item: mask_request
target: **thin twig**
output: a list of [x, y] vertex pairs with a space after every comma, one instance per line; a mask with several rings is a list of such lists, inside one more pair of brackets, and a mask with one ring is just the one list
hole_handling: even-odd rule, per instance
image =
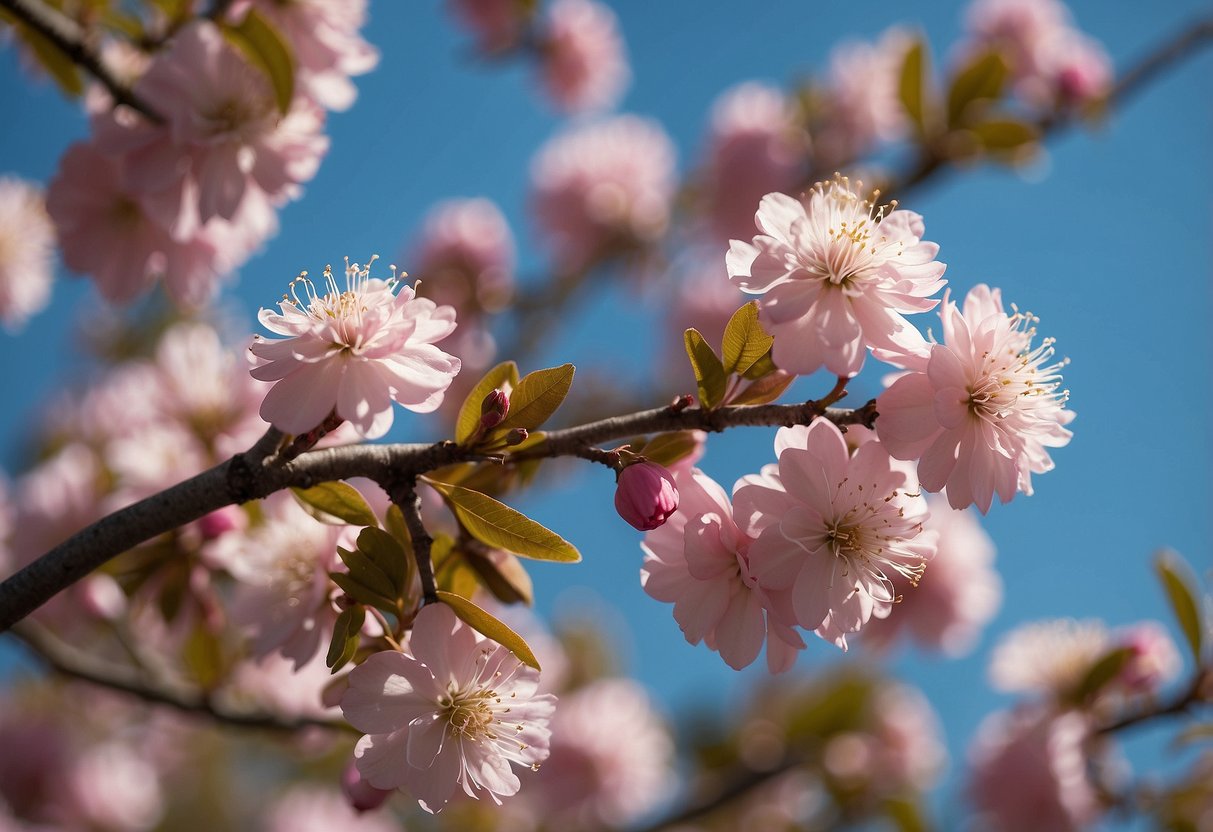
[[67, 58], [90, 74], [106, 88], [117, 104], [123, 104], [140, 113], [154, 123], [163, 124], [165, 120], [156, 110], [136, 95], [106, 64], [102, 58], [87, 42], [85, 33], [77, 23], [58, 10], [37, 0], [0, 0], [0, 6], [7, 10], [24, 25], [40, 34], [64, 54]]
[[423, 603], [428, 604], [436, 602], [438, 597], [431, 552], [433, 541], [425, 527], [421, 512], [421, 499], [416, 490], [415, 478], [410, 478], [397, 484], [389, 490], [393, 502], [400, 507], [410, 538], [411, 546], [423, 592]]
[[771, 769], [760, 771], [748, 771], [739, 775], [719, 788], [715, 793], [687, 806], [675, 809], [673, 813], [657, 820], [634, 832], [658, 832], [687, 824], [718, 810], [749, 794], [756, 789], [776, 779], [803, 764], [804, 760], [797, 755], [791, 755]]
[[1153, 704], [1135, 713], [1125, 715], [1116, 720], [1096, 728], [1096, 734], [1111, 734], [1161, 718], [1181, 715], [1185, 714], [1195, 706], [1208, 701], [1205, 688], [1213, 677], [1213, 671], [1205, 670], [1198, 670], [1189, 686], [1170, 700]]

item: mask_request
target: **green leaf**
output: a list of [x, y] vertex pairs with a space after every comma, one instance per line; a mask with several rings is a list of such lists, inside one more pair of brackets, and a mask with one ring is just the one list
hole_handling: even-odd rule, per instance
[[693, 431], [677, 431], [657, 435], [636, 449], [636, 452], [651, 461], [667, 467], [693, 452], [699, 445]]
[[932, 827], [928, 821], [923, 807], [910, 798], [892, 798], [885, 800], [883, 806], [885, 813], [899, 832], [928, 832]]
[[736, 396], [732, 400], [732, 404], [743, 405], [764, 404], [775, 401], [795, 381], [796, 376], [781, 370], [777, 370], [750, 384]]
[[397, 610], [395, 598], [377, 591], [367, 584], [355, 578], [353, 573], [330, 572], [329, 577], [349, 598], [358, 603], [377, 608], [395, 614]]
[[357, 539], [358, 551], [365, 553], [374, 565], [388, 577], [397, 595], [401, 596], [406, 588], [405, 582], [408, 572], [409, 554], [397, 539], [389, 533], [375, 527], [363, 528]]
[[1193, 590], [1194, 581], [1187, 565], [1179, 555], [1171, 551], [1164, 550], [1155, 555], [1154, 566], [1178, 622], [1184, 634], [1198, 666], [1201, 661], [1205, 624], [1198, 591]]
[[499, 556], [495, 558], [472, 550], [464, 550], [465, 563], [475, 574], [479, 582], [498, 600], [506, 604], [522, 603], [528, 606], [533, 605], [533, 585], [530, 577], [517, 557], [511, 553], [498, 550]]
[[183, 647], [182, 659], [190, 677], [204, 690], [214, 689], [222, 680], [225, 674], [223, 651], [217, 636], [200, 624], [193, 629], [187, 638]]
[[497, 436], [516, 428], [522, 428], [530, 431], [539, 428], [559, 407], [569, 392], [575, 371], [574, 364], [565, 364], [558, 367], [534, 371], [523, 377], [511, 395], [509, 411], [506, 417], [492, 432]]
[[481, 407], [484, 399], [495, 389], [508, 387], [510, 395], [519, 384], [519, 376], [516, 364], [512, 361], [506, 361], [489, 370], [466, 397], [459, 411], [456, 423], [455, 438], [457, 443], [464, 445], [471, 441], [477, 434], [481, 419]]
[[291, 491], [306, 508], [315, 509], [308, 514], [323, 522], [331, 523], [334, 518], [346, 524], [360, 526], [376, 526], [378, 522], [375, 514], [365, 499], [357, 489], [342, 480], [328, 482], [306, 489], [292, 487]]
[[722, 342], [722, 363], [726, 374], [743, 374], [770, 351], [774, 338], [766, 333], [759, 322], [757, 301], [753, 301], [740, 307], [731, 318], [726, 327]]
[[718, 405], [724, 396], [726, 385], [726, 375], [722, 362], [696, 329], [690, 328], [684, 332], [685, 347], [696, 379], [700, 404], [705, 409], [711, 409]]
[[1034, 147], [1039, 138], [1039, 131], [1035, 126], [1013, 119], [992, 118], [969, 126], [968, 130], [986, 152], [996, 155], [1022, 153]]
[[365, 611], [361, 606], [354, 604], [342, 611], [335, 622], [332, 638], [326, 657], [326, 664], [334, 674], [354, 657], [360, 642], [361, 629], [365, 618]]
[[997, 99], [1001, 95], [1007, 76], [1007, 66], [997, 49], [978, 54], [957, 73], [948, 92], [948, 124], [955, 126], [959, 124], [967, 109], [975, 102]]
[[438, 595], [440, 601], [450, 607], [460, 619], [489, 639], [507, 648], [521, 661], [537, 670], [541, 669], [537, 659], [523, 638], [503, 623], [470, 601], [460, 596], [440, 591]]
[[444, 562], [441, 568], [437, 568], [435, 574], [437, 590], [451, 593], [468, 599], [472, 598], [480, 586], [477, 574], [459, 553]]
[[742, 374], [743, 378], [750, 380], [758, 380], [764, 378], [778, 370], [772, 359], [770, 351], [755, 362], [749, 369]]
[[58, 47], [54, 43], [37, 31], [22, 24], [18, 26], [18, 31], [42, 67], [68, 97], [77, 97], [82, 94], [84, 86], [80, 71], [73, 61]]
[[905, 54], [901, 68], [899, 86], [899, 97], [904, 110], [920, 136], [926, 136], [928, 132], [927, 111], [927, 65], [926, 46], [922, 38], [918, 37]]
[[1092, 665], [1073, 691], [1073, 698], [1076, 703], [1082, 703], [1089, 700], [1097, 694], [1120, 674], [1129, 661], [1133, 659], [1136, 651], [1131, 647], [1121, 647], [1110, 650]]
[[265, 73], [273, 89], [278, 108], [284, 116], [290, 109], [293, 97], [295, 60], [290, 44], [269, 20], [255, 9], [250, 9], [239, 25], [226, 24], [221, 28], [228, 41], [243, 53], [252, 64]]
[[512, 508], [484, 494], [461, 487], [426, 479], [447, 499], [459, 521], [473, 537], [490, 546], [503, 549], [525, 557], [541, 560], [572, 563], [581, 561], [578, 550], [558, 535]]
[[407, 550], [411, 550], [411, 539], [400, 507], [393, 503], [389, 507], [385, 517], [385, 529]]

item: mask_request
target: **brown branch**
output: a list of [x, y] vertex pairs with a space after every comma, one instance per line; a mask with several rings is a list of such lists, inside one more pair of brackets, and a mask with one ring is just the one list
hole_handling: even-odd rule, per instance
[[714, 794], [705, 797], [685, 807], [675, 809], [672, 813], [634, 831], [637, 832], [659, 832], [681, 826], [713, 813], [746, 796], [756, 789], [795, 769], [805, 762], [799, 755], [792, 755], [787, 757], [772, 768], [762, 771], [747, 771], [721, 786]]
[[1096, 729], [1096, 734], [1110, 734], [1160, 718], [1183, 715], [1190, 711], [1194, 706], [1208, 702], [1208, 698], [1205, 687], [1210, 685], [1213, 678], [1213, 670], [1198, 670], [1189, 686], [1171, 699], [1154, 704], [1138, 712], [1125, 715]]
[[86, 33], [76, 22], [58, 10], [37, 0], [0, 0], [0, 6], [10, 12], [19, 22], [42, 36], [64, 54], [67, 58], [90, 74], [106, 88], [116, 103], [125, 105], [140, 113], [154, 123], [163, 124], [165, 120], [162, 115], [140, 98], [107, 66], [102, 58], [87, 42]]
[[283, 732], [295, 732], [307, 728], [318, 727], [330, 730], [353, 730], [345, 724], [321, 719], [287, 719], [271, 713], [231, 709], [216, 702], [196, 689], [162, 679], [151, 680], [131, 667], [111, 663], [67, 644], [43, 629], [26, 623], [9, 631], [21, 641], [51, 670], [63, 677], [86, 682], [137, 698], [148, 703], [169, 707], [181, 712], [203, 716], [220, 723], [242, 728], [257, 728]]
[[417, 567], [422, 589], [424, 605], [438, 601], [437, 589], [431, 552], [433, 540], [425, 527], [421, 512], [422, 506], [420, 497], [416, 491], [415, 477], [411, 477], [390, 489], [389, 493], [394, 503], [400, 507], [409, 534], [413, 557]]
[[[265, 497], [288, 487], [308, 488], [321, 482], [358, 477], [372, 478], [390, 491], [410, 478], [454, 463], [480, 459], [480, 452], [447, 441], [434, 444], [356, 445], [309, 452], [287, 462], [270, 456], [277, 443], [276, 432], [263, 437], [251, 451], [236, 456], [181, 483], [98, 520], [0, 583], [0, 633], [9, 628], [57, 594], [122, 552], [223, 507]], [[697, 429], [717, 432], [732, 427], [807, 424], [820, 415], [811, 403], [724, 407], [713, 411], [666, 407], [602, 420], [548, 433], [543, 444], [511, 458], [545, 458], [574, 455], [586, 446], [648, 433]], [[838, 425], [863, 424], [870, 427], [877, 417], [874, 401], [856, 410], [828, 409], [821, 415]]]

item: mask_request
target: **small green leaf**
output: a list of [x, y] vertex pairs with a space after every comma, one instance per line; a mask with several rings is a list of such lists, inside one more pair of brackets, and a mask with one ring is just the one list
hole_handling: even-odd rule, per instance
[[516, 364], [512, 361], [506, 361], [489, 370], [468, 395], [461, 406], [456, 422], [455, 439], [459, 444], [464, 445], [471, 441], [477, 434], [481, 419], [481, 408], [483, 400], [495, 389], [508, 387], [510, 395], [519, 384], [519, 376]]
[[693, 431], [676, 431], [657, 435], [636, 449], [636, 453], [642, 455], [647, 459], [660, 465], [667, 467], [687, 456], [698, 448], [700, 443], [696, 439]]
[[472, 598], [480, 586], [477, 574], [459, 553], [447, 559], [440, 568], [436, 568], [435, 575], [437, 590], [446, 592], [466, 598]]
[[362, 625], [365, 619], [365, 610], [355, 603], [342, 611], [335, 622], [332, 638], [326, 657], [326, 664], [334, 674], [353, 658], [359, 645]]
[[898, 832], [929, 832], [933, 827], [928, 821], [923, 807], [910, 798], [903, 797], [901, 798], [890, 798], [884, 801], [883, 807], [886, 814]]
[[509, 411], [505, 418], [493, 431], [495, 435], [502, 435], [515, 428], [522, 428], [529, 431], [537, 429], [558, 409], [570, 390], [575, 371], [574, 364], [565, 364], [558, 367], [534, 371], [523, 377], [511, 395]]
[[310, 514], [323, 522], [332, 523], [334, 518], [346, 524], [360, 526], [376, 526], [378, 521], [375, 514], [365, 499], [357, 489], [342, 480], [323, 482], [315, 487], [304, 489], [292, 486], [291, 490], [297, 499], [307, 508], [315, 509]]
[[197, 625], [186, 639], [183, 649], [182, 658], [189, 676], [204, 690], [214, 689], [223, 679], [225, 669], [223, 653], [218, 638], [202, 625]]
[[264, 72], [272, 87], [279, 110], [284, 116], [290, 109], [294, 92], [294, 79], [295, 59], [290, 44], [269, 20], [255, 9], [250, 9], [239, 25], [224, 24], [222, 30], [227, 40], [240, 50], [253, 65]]
[[899, 98], [906, 113], [920, 136], [926, 136], [928, 132], [927, 109], [927, 68], [926, 45], [920, 36], [907, 51], [904, 57], [900, 73], [899, 90]]
[[684, 333], [685, 346], [696, 380], [700, 404], [705, 409], [713, 409], [723, 398], [726, 387], [726, 374], [720, 359], [695, 328], [689, 328]]
[[506, 604], [522, 603], [528, 606], [533, 605], [533, 586], [530, 576], [514, 554], [495, 549], [497, 556], [466, 549], [464, 555], [467, 566], [473, 571], [481, 584], [498, 600]]
[[762, 379], [778, 370], [772, 359], [770, 351], [759, 359], [746, 371], [742, 374], [743, 378], [752, 381]]
[[1131, 647], [1121, 647], [1110, 650], [1092, 665], [1073, 691], [1073, 698], [1076, 703], [1082, 703], [1089, 700], [1097, 694], [1120, 674], [1128, 663], [1135, 656], [1135, 650]]
[[338, 546], [338, 555], [346, 566], [351, 579], [384, 599], [394, 599], [397, 594], [397, 587], [392, 577], [373, 561], [371, 557], [360, 549], [350, 550]]
[[385, 611], [395, 613], [397, 609], [395, 600], [390, 596], [378, 592], [366, 584], [359, 581], [350, 573], [330, 572], [329, 577], [349, 598], [361, 604], [372, 606]]
[[541, 669], [537, 659], [523, 638], [503, 623], [467, 599], [457, 595], [439, 591], [438, 596], [440, 601], [450, 607], [460, 619], [489, 639], [507, 648], [521, 661], [537, 670]]
[[84, 86], [80, 71], [70, 58], [50, 40], [37, 31], [24, 25], [18, 25], [18, 32], [42, 67], [66, 95], [73, 98], [82, 95]]
[[411, 549], [411, 539], [401, 510], [398, 505], [393, 503], [389, 507], [385, 517], [385, 528], [405, 549]]
[[1001, 95], [1007, 76], [1007, 65], [996, 49], [978, 54], [957, 73], [948, 92], [948, 124], [955, 126], [959, 124], [967, 109], [976, 102], [996, 99]]
[[796, 376], [781, 370], [777, 370], [750, 384], [736, 396], [732, 400], [731, 404], [744, 405], [765, 404], [776, 400], [795, 381]]
[[1039, 131], [1035, 126], [1013, 119], [993, 118], [971, 125], [967, 128], [982, 148], [988, 153], [996, 155], [1020, 155], [1033, 148], [1039, 138]]
[[1194, 658], [1199, 666], [1201, 659], [1205, 626], [1202, 608], [1198, 600], [1200, 596], [1193, 588], [1195, 582], [1187, 565], [1178, 554], [1164, 549], [1155, 556], [1154, 565], [1177, 620], [1186, 638]]
[[736, 311], [726, 326], [722, 342], [722, 364], [726, 374], [744, 374], [757, 362], [769, 353], [774, 339], [763, 330], [758, 318], [758, 306], [756, 301], [745, 304]]
[[473, 537], [492, 547], [501, 548], [522, 556], [540, 560], [572, 563], [581, 561], [578, 550], [558, 535], [512, 508], [484, 494], [458, 486], [426, 480], [445, 496], [459, 521]]

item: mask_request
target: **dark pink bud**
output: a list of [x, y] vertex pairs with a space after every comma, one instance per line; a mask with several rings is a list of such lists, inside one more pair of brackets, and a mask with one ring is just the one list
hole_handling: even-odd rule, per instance
[[679, 496], [673, 477], [667, 469], [653, 462], [643, 461], [626, 466], [618, 475], [615, 505], [620, 516], [632, 526], [642, 531], [648, 531], [660, 527], [677, 509]]
[[393, 791], [377, 789], [364, 780], [357, 768], [355, 760], [351, 759], [343, 772], [341, 782], [342, 791], [351, 807], [360, 813], [376, 809], [382, 805]]
[[499, 388], [487, 394], [482, 403], [482, 412], [480, 424], [482, 430], [490, 430], [500, 424], [505, 418], [509, 410], [509, 400], [505, 391]]
[[520, 444], [529, 437], [529, 432], [523, 428], [517, 428], [510, 431], [506, 437], [506, 444], [509, 446], [515, 446]]

